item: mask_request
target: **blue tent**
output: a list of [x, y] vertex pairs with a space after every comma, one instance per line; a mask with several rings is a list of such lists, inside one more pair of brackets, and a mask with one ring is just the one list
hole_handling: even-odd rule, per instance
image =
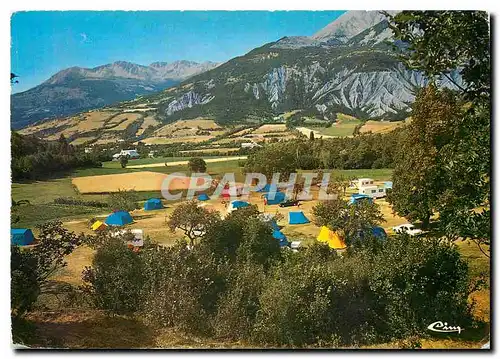
[[116, 226], [122, 226], [126, 224], [134, 222], [132, 217], [128, 212], [124, 211], [118, 211], [111, 214], [106, 218], [105, 222], [107, 225]]
[[275, 232], [276, 230], [279, 231], [280, 229], [280, 228], [277, 224], [275, 220], [270, 220], [272, 221], [270, 223], [272, 228]]
[[[376, 226], [371, 228], [371, 234], [376, 238], [380, 240], [385, 240], [387, 237], [387, 235], [385, 231], [382, 227]], [[359, 231], [357, 238], [363, 240], [364, 238], [364, 233], [363, 231]]]
[[277, 185], [275, 184], [267, 184], [261, 189], [257, 191], [260, 192], [277, 192], [278, 190]]
[[282, 232], [278, 230], [274, 230], [273, 233], [273, 238], [278, 240], [281, 247], [289, 245], [286, 237]]
[[303, 224], [310, 223], [309, 219], [307, 219], [307, 218], [302, 211], [297, 211], [295, 212], [289, 212], [289, 224]]
[[267, 193], [264, 195], [263, 196], [266, 200], [268, 205], [274, 205], [279, 204], [285, 201], [285, 193], [281, 192], [269, 192], [271, 193]]
[[199, 195], [198, 195], [197, 199], [200, 201], [205, 201], [210, 199], [208, 195], [204, 193], [203, 193]]
[[231, 204], [232, 208], [236, 208], [234, 209], [248, 207], [250, 204], [248, 202], [242, 201], [232, 201]]
[[144, 210], [153, 210], [160, 209], [164, 208], [162, 203], [160, 199], [154, 198], [150, 198], [152, 199], [147, 200], [144, 205]]
[[385, 231], [382, 227], [376, 226], [372, 228], [372, 234], [376, 237], [380, 239], [386, 239], [387, 235]]
[[372, 198], [370, 196], [363, 194], [353, 194], [351, 195], [350, 204], [354, 204], [361, 200], [366, 199], [371, 202], [372, 202]]
[[33, 243], [34, 239], [33, 233], [32, 233], [31, 229], [18, 229], [12, 228], [11, 231], [11, 244], [14, 245], [28, 245], [32, 243]]

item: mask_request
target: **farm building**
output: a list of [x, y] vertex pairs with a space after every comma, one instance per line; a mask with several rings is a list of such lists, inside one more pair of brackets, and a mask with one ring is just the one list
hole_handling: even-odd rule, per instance
[[249, 142], [247, 143], [241, 143], [241, 148], [247, 148], [262, 147], [262, 146], [254, 142]]
[[11, 231], [11, 245], [20, 245], [20, 246], [32, 244], [34, 240], [34, 237], [32, 232], [31, 229], [22, 229], [12, 228]]
[[121, 150], [121, 152], [113, 155], [113, 160], [117, 160], [121, 157], [123, 156], [127, 156], [132, 159], [136, 159], [140, 157], [140, 156], [136, 149], [130, 149], [126, 150]]
[[111, 214], [107, 217], [105, 222], [107, 225], [114, 226], [122, 226], [133, 222], [133, 219], [129, 212], [125, 211], [118, 211]]
[[151, 198], [146, 201], [144, 205], [144, 210], [148, 211], [151, 210], [161, 209], [164, 208], [164, 207], [160, 199], [156, 198]]

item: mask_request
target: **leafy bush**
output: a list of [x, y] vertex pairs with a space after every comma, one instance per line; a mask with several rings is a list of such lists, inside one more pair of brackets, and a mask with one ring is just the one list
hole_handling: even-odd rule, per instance
[[223, 266], [217, 265], [215, 261], [197, 248], [189, 250], [185, 242], [178, 242], [175, 246], [155, 252], [148, 252], [149, 262], [154, 268], [148, 267], [147, 271], [153, 274], [148, 281], [148, 293], [145, 299], [144, 315], [149, 323], [158, 326], [174, 327], [189, 332], [208, 334], [211, 330], [209, 320], [216, 310], [216, 306], [218, 295], [224, 291], [225, 278]]
[[138, 254], [129, 249], [122, 238], [109, 238], [107, 242], [98, 248], [92, 262], [92, 267], [86, 267], [83, 273], [83, 277], [84, 284], [83, 288], [86, 292], [91, 294], [95, 304], [98, 308], [109, 310], [114, 313], [121, 314], [129, 314], [141, 309], [143, 302], [142, 293], [145, 277], [143, 263]]
[[187, 333], [201, 334], [226, 340], [242, 340], [264, 346], [351, 346], [413, 338], [408, 342], [400, 342], [406, 347], [418, 347], [418, 338], [428, 334], [426, 328], [430, 323], [439, 320], [469, 328], [473, 325], [470, 306], [467, 301], [470, 291], [467, 263], [462, 260], [456, 247], [448, 242], [400, 235], [381, 241], [366, 236], [364, 244], [351, 248], [341, 256], [324, 244], [316, 243], [297, 253], [280, 249], [269, 225], [258, 220], [258, 211], [251, 207], [235, 211], [225, 218], [208, 224], [203, 235], [191, 247], [183, 240], [170, 247], [147, 243], [139, 253], [132, 253], [122, 242], [100, 241], [92, 269], [86, 269], [86, 280], [98, 306], [119, 313], [142, 313], [150, 325], [175, 328]]
[[195, 158], [191, 158], [188, 163], [188, 169], [192, 172], [202, 173], [206, 172], [206, 163], [203, 159], [198, 157], [193, 157]]
[[122, 210], [125, 211], [131, 211], [139, 208], [138, 203], [138, 193], [134, 190], [119, 190], [118, 192], [110, 193], [108, 199], [108, 203], [109, 207], [116, 211]]
[[220, 299], [217, 304], [217, 312], [212, 324], [215, 332], [215, 336], [221, 339], [232, 340], [240, 340], [249, 338], [252, 332], [255, 322], [257, 312], [260, 306], [259, 302], [265, 279], [265, 271], [263, 266], [253, 264], [249, 262], [238, 263], [236, 268], [231, 271], [232, 276], [228, 280], [227, 290], [222, 294]]

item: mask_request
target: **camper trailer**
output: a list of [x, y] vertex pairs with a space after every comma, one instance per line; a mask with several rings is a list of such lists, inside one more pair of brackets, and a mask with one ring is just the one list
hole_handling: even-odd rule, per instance
[[386, 196], [386, 189], [387, 188], [374, 185], [370, 186], [367, 186], [359, 188], [359, 194], [363, 194], [371, 197], [372, 198], [381, 198]]
[[370, 178], [361, 178], [357, 180], [356, 184], [358, 189], [359, 189], [363, 187], [372, 186], [374, 185], [374, 180]]

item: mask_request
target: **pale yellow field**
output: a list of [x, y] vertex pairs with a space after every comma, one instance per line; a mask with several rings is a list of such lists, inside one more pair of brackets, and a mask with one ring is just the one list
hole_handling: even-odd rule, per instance
[[235, 133], [230, 136], [228, 136], [232, 138], [239, 137], [243, 136], [252, 132], [254, 130], [251, 128], [246, 128], [248, 129], [244, 129]]
[[282, 132], [287, 131], [286, 125], [284, 124], [266, 124], [261, 126], [251, 133], [260, 134], [269, 133]]
[[399, 127], [405, 123], [402, 121], [387, 122], [375, 121], [369, 120], [371, 121], [368, 121], [361, 127], [360, 132], [363, 133], [369, 132], [378, 133], [385, 133], [390, 132], [396, 128]]
[[[114, 117], [107, 122], [108, 127], [113, 124], [120, 124], [117, 126], [112, 128], [111, 130], [124, 130], [127, 126], [128, 124], [132, 123], [143, 116], [142, 114], [132, 113], [122, 113]], [[125, 122], [126, 124], [124, 127], [122, 126]]]
[[[214, 120], [210, 119], [196, 118], [198, 119], [184, 120], [179, 120], [173, 123], [165, 125], [155, 131], [154, 136], [174, 136], [175, 133], [182, 130], [191, 130], [195, 132], [199, 130], [222, 130], [222, 128], [216, 124]], [[183, 135], [187, 135], [184, 131]]]
[[27, 127], [18, 131], [19, 133], [23, 135], [27, 135], [35, 133], [44, 130], [52, 128], [56, 128], [60, 127], [65, 126], [72, 123], [74, 120], [74, 118], [68, 118], [66, 119], [58, 119], [45, 122], [44, 122], [40, 124]]
[[78, 126], [82, 133], [83, 132], [90, 131], [98, 129], [102, 127], [106, 120], [118, 113], [114, 111], [113, 112], [107, 111], [93, 111], [83, 114], [85, 119], [79, 122]]
[[124, 114], [125, 117], [126, 115], [126, 119], [117, 126], [110, 129], [108, 130], [111, 131], [122, 131], [124, 130], [130, 125], [139, 119], [142, 116], [139, 114], [134, 114]]
[[116, 142], [118, 140], [115, 138], [100, 138], [102, 139], [98, 139], [95, 143], [96, 144], [107, 144]]
[[[72, 179], [72, 184], [76, 186], [79, 192], [83, 194], [94, 193], [104, 193], [117, 192], [121, 190], [150, 191], [161, 191], [164, 179], [169, 175], [160, 173], [147, 171], [143, 172], [138, 172], [96, 176], [78, 177]], [[175, 178], [171, 180], [169, 186], [170, 190], [189, 189], [190, 179], [188, 176], [183, 178]], [[198, 182], [204, 182], [201, 177]]]

